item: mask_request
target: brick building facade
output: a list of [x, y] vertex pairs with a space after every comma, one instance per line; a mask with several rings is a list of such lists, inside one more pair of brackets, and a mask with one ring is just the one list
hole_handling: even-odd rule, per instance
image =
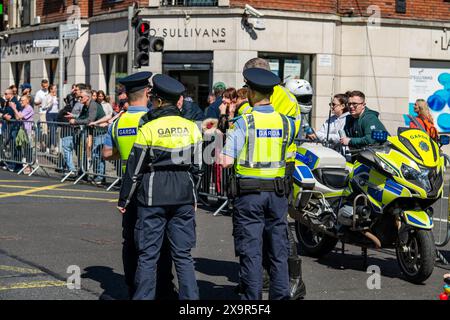
[[[361, 89], [368, 97], [368, 105], [381, 113], [381, 117], [391, 132], [404, 123], [402, 114], [407, 113], [412, 100], [432, 94], [442, 86], [436, 77], [450, 68], [450, 37], [446, 34], [450, 27], [450, 2], [442, 0], [413, 0], [407, 1], [385, 0], [295, 0], [266, 1], [256, 0], [213, 0], [209, 1], [193, 0], [140, 0], [140, 16], [150, 20], [152, 34], [165, 38], [165, 53], [151, 53], [151, 71], [170, 74], [185, 82], [194, 98], [203, 103], [214, 82], [223, 81], [229, 85], [239, 87], [242, 83], [241, 69], [246, 60], [258, 56], [269, 59], [272, 69], [284, 79], [288, 77], [302, 77], [310, 80], [315, 88], [315, 107], [313, 113], [313, 125], [318, 126], [328, 115], [328, 103], [332, 94], [352, 89]], [[36, 89], [41, 78], [46, 77], [57, 84], [59, 60], [55, 50], [32, 47], [32, 40], [58, 38], [57, 26], [79, 11], [81, 23], [81, 37], [65, 43], [66, 65], [65, 81], [68, 87], [75, 82], [90, 82], [94, 87], [113, 94], [117, 79], [126, 74], [128, 30], [127, 7], [135, 1], [76, 1], [79, 7], [73, 7], [73, 1], [30, 0], [15, 0], [7, 3], [9, 29], [0, 33], [3, 37], [1, 59], [1, 90], [11, 83], [29, 80]], [[245, 24], [244, 8], [247, 3], [264, 14], [257, 28]], [[17, 9], [18, 1], [30, 9], [27, 14]], [[418, 71], [433, 74], [423, 79], [417, 75]], [[435, 84], [423, 84], [432, 77]], [[446, 106], [442, 112], [450, 113], [450, 106]], [[406, 2], [406, 10], [402, 11], [401, 2]], [[207, 3], [213, 6], [189, 6]]]
[[[396, 0], [281, 0], [277, 1], [255, 0], [229, 0], [227, 1], [218, 1], [218, 4], [223, 3], [223, 7], [239, 8], [248, 4], [258, 9], [268, 9], [284, 11], [289, 11], [330, 14], [353, 17], [363, 16], [367, 17], [373, 14], [373, 10], [368, 10], [369, 7], [376, 6], [380, 8], [381, 17], [388, 18], [420, 20], [439, 21], [449, 21], [450, 15], [450, 1], [440, 0], [423, 0], [405, 1], [406, 13], [396, 13]], [[41, 17], [41, 24], [65, 21], [70, 15], [66, 9], [74, 4], [79, 5], [81, 17], [87, 19], [94, 16], [124, 11], [131, 5], [136, 2], [142, 7], [157, 7], [159, 2], [150, 0], [134, 0], [112, 1], [104, 0], [100, 1], [84, 0], [77, 1], [39, 0], [23, 1], [21, 2], [34, 3], [36, 9], [34, 14]], [[5, 12], [10, 7], [21, 3], [17, 0], [11, 1], [4, 1]], [[174, 1], [179, 3], [184, 1]], [[171, 3], [172, 1], [165, 1]]]

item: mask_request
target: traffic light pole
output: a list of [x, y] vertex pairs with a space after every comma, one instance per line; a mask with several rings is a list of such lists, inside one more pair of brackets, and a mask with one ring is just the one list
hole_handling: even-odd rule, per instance
[[134, 46], [134, 29], [132, 25], [132, 21], [134, 16], [134, 6], [129, 6], [128, 9], [128, 46], [127, 67], [127, 71], [128, 75], [132, 74], [134, 70], [133, 69]]

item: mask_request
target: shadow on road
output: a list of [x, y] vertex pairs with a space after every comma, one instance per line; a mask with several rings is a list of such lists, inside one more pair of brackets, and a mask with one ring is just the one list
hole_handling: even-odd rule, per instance
[[234, 283], [233, 285], [221, 285], [207, 281], [201, 280], [197, 281], [199, 287], [200, 299], [216, 300], [229, 299], [240, 299], [239, 295], [234, 292], [238, 281], [239, 264], [235, 262], [209, 259], [205, 258], [195, 258], [195, 267], [196, 271], [211, 276], [219, 276], [227, 277], [228, 281]]
[[[360, 271], [365, 273], [368, 269], [364, 269], [364, 260], [361, 254], [355, 253], [350, 253], [346, 251], [344, 256], [339, 252], [334, 251], [322, 257], [315, 260], [319, 264], [335, 269], [350, 270]], [[402, 278], [402, 274], [399, 267], [394, 253], [394, 257], [384, 257], [376, 256], [382, 253], [368, 251], [367, 266], [375, 265], [379, 267], [383, 276], [391, 278]]]
[[99, 282], [104, 292], [100, 295], [99, 299], [102, 300], [116, 299], [119, 300], [128, 300], [128, 293], [126, 285], [124, 276], [120, 274], [114, 272], [112, 268], [103, 266], [92, 266], [84, 269], [85, 273], [81, 274], [81, 278], [85, 278], [93, 280]]

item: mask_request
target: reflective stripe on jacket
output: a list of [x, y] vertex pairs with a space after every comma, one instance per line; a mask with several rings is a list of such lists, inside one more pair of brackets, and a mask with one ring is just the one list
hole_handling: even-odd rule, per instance
[[265, 179], [269, 179], [279, 177], [284, 177], [288, 147], [291, 142], [292, 130], [294, 129], [286, 116], [278, 112], [264, 113], [255, 111], [250, 114], [243, 115], [243, 118], [246, 125], [246, 140], [243, 148], [240, 153], [235, 166], [236, 174], [242, 177], [253, 177]]
[[140, 128], [134, 145], [128, 159], [126, 172], [123, 178], [123, 185], [120, 193], [119, 206], [126, 206], [135, 194], [139, 206], [157, 206], [191, 204], [196, 203], [196, 191], [193, 174], [201, 164], [201, 150], [202, 136], [199, 129], [195, 123], [182, 117], [179, 110], [175, 107], [164, 107], [163, 110], [158, 111], [157, 116]]

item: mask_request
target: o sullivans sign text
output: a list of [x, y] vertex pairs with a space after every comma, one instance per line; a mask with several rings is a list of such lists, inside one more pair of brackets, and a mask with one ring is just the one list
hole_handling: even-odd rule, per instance
[[214, 43], [219, 42], [225, 42], [225, 38], [227, 34], [226, 28], [206, 28], [197, 27], [193, 28], [150, 28], [150, 36], [158, 36], [166, 38], [211, 38]]

